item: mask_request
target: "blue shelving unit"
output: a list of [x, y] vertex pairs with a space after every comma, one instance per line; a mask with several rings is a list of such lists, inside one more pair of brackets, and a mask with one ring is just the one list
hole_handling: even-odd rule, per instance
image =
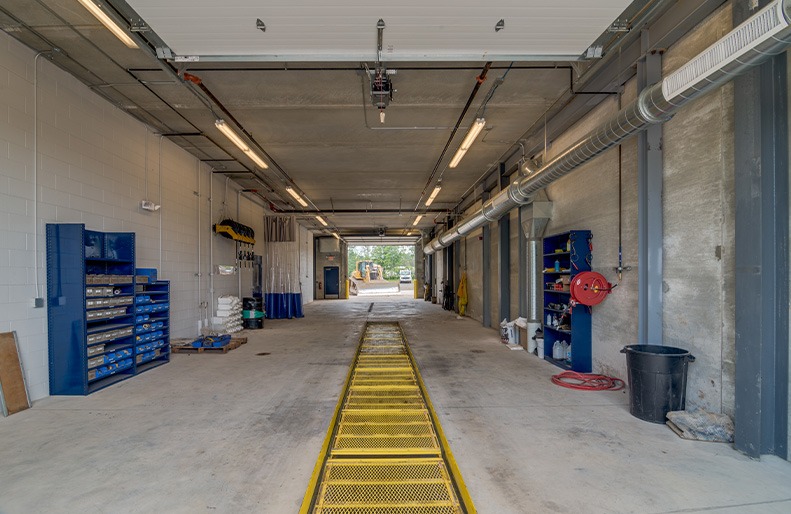
[[[591, 312], [589, 307], [579, 305], [571, 307], [569, 285], [573, 279], [579, 272], [591, 270], [592, 260], [592, 232], [585, 230], [574, 230], [546, 237], [543, 241], [544, 291], [544, 348], [546, 360], [562, 368], [586, 373], [592, 370], [591, 342]], [[571, 359], [555, 359], [551, 356], [555, 342], [565, 342], [571, 346]]]
[[50, 395], [86, 395], [142, 372], [136, 364], [136, 305], [135, 234], [85, 230], [84, 224], [48, 224], [46, 233], [47, 259], [47, 290]]
[[166, 363], [170, 361], [169, 325], [170, 285], [168, 281], [154, 281], [156, 282], [136, 284], [135, 311], [135, 370], [138, 374]]

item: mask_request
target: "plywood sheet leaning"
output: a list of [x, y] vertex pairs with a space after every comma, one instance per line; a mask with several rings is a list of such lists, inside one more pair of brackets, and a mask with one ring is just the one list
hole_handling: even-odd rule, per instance
[[30, 408], [30, 404], [18, 351], [15, 332], [0, 333], [0, 403], [4, 417]]

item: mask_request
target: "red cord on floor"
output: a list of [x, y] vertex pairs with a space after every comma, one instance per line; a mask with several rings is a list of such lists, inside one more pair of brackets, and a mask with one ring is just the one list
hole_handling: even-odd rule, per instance
[[609, 390], [615, 391], [623, 389], [625, 385], [624, 381], [620, 379], [604, 375], [579, 373], [572, 371], [566, 371], [556, 375], [553, 375], [551, 380], [555, 384], [560, 386], [578, 390], [598, 391]]

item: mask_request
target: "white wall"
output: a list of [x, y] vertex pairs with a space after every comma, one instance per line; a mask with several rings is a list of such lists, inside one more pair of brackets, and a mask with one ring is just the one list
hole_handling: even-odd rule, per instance
[[[209, 245], [214, 242], [214, 263], [234, 263], [235, 244], [210, 232], [211, 223], [218, 221], [222, 205], [220, 197], [227, 197], [226, 212], [235, 218], [237, 210], [237, 191], [232, 183], [224, 195], [225, 178], [214, 178], [207, 167], [199, 164], [198, 160], [166, 139], [161, 142], [144, 125], [102, 99], [77, 80], [41, 57], [38, 61], [38, 103], [34, 105], [34, 52], [0, 31], [0, 331], [16, 331], [31, 399], [48, 396], [48, 363], [46, 309], [33, 309], [33, 298], [46, 296], [44, 231], [46, 222], [83, 223], [90, 229], [108, 231], [134, 231], [137, 235], [137, 266], [159, 268], [161, 278], [171, 280], [172, 291], [171, 312], [173, 337], [190, 336], [197, 333], [201, 302], [214, 303], [209, 291], [210, 275]], [[262, 224], [263, 207], [249, 199], [240, 200], [240, 220], [258, 230]], [[238, 277], [215, 277], [215, 294], [238, 293]], [[141, 210], [138, 203], [145, 197], [163, 206], [156, 214]], [[34, 143], [38, 151], [38, 187], [34, 189]], [[34, 138], [34, 106], [38, 111], [38, 139]], [[38, 238], [34, 237], [37, 210]], [[214, 200], [210, 205], [210, 192], [213, 188]], [[37, 276], [40, 284], [37, 294], [35, 283]], [[258, 253], [263, 249], [260, 243], [255, 246]]]

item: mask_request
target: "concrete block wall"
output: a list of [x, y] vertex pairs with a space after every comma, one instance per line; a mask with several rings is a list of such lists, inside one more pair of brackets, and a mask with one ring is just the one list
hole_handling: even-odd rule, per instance
[[[340, 241], [337, 252], [322, 252], [320, 246], [320, 237], [314, 237], [315, 261], [314, 282], [310, 285], [314, 290], [315, 299], [325, 299], [326, 284], [324, 282], [324, 267], [339, 267], [339, 299], [345, 298], [346, 286], [348, 279], [348, 246], [345, 242]], [[325, 239], [331, 243], [335, 242], [334, 237], [329, 237], [325, 236]]]
[[[136, 233], [138, 266], [158, 268], [160, 277], [171, 281], [172, 336], [177, 337], [196, 335], [200, 320], [210, 317], [216, 295], [239, 293], [239, 276], [214, 277], [214, 295], [209, 291], [211, 264], [235, 264], [235, 243], [211, 233], [211, 224], [221, 219], [222, 211], [259, 231], [264, 210], [260, 203], [237, 195], [237, 187], [231, 182], [225, 194], [225, 178], [215, 178], [207, 167], [173, 143], [150, 132], [144, 125], [96, 95], [83, 84], [42, 57], [36, 62], [38, 88], [34, 88], [34, 52], [0, 31], [0, 332], [17, 331], [22, 362], [32, 400], [48, 396], [48, 365], [46, 308], [33, 308], [33, 299], [46, 296], [45, 251], [45, 223], [84, 223], [88, 228], [103, 231], [131, 231]], [[145, 198], [162, 206], [154, 213], [139, 209], [140, 201]], [[34, 120], [38, 120], [38, 138], [34, 138]], [[260, 254], [264, 247], [259, 241], [255, 251]], [[38, 102], [34, 102], [34, 90], [38, 91]], [[246, 270], [241, 278], [249, 282]]]
[[[735, 407], [734, 391], [735, 367], [735, 289], [734, 236], [735, 232], [733, 83], [729, 83], [689, 105], [664, 126], [665, 165], [664, 170], [664, 221], [665, 225], [664, 260], [664, 344], [688, 349], [698, 358], [691, 369], [687, 391], [691, 403], [732, 415]], [[727, 5], [668, 52], [663, 61], [663, 73], [668, 74], [732, 29], [731, 6]]]
[[[698, 359], [690, 368], [688, 391], [689, 404], [717, 412], [733, 413], [734, 405], [734, 309], [733, 117], [733, 92], [729, 84], [682, 109], [664, 128], [664, 344], [689, 349]], [[620, 286], [600, 305], [593, 308], [593, 371], [626, 378], [625, 358], [618, 351], [625, 345], [637, 343], [638, 311], [637, 143], [636, 137], [622, 144], [620, 160], [617, 146], [546, 188], [555, 210], [546, 234], [585, 228], [593, 232], [593, 269]], [[462, 241], [470, 293], [469, 316], [482, 320], [482, 273], [488, 273], [492, 281], [492, 321], [497, 321], [499, 295], [497, 287], [497, 227], [492, 223], [492, 267], [482, 271], [480, 229]], [[732, 29], [730, 5], [725, 5], [665, 53], [663, 73], [668, 74]], [[547, 153], [550, 158], [567, 148], [603, 120], [636, 97], [636, 81], [627, 82], [621, 98], [609, 98], [567, 132], [551, 142]], [[621, 220], [623, 265], [634, 268], [618, 281], [614, 268], [618, 265], [618, 225]], [[511, 287], [518, 290], [518, 251], [512, 227], [512, 256]], [[622, 212], [618, 211], [619, 163], [621, 176]], [[512, 317], [516, 315], [519, 297], [512, 293]], [[518, 227], [516, 209], [512, 210], [512, 223]]]

